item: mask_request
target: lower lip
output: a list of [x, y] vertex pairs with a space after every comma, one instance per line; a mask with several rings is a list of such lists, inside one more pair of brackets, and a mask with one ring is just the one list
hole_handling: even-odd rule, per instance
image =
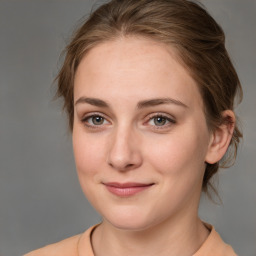
[[151, 187], [152, 185], [141, 186], [131, 187], [117, 187], [105, 185], [109, 192], [110, 192], [115, 195], [122, 197], [127, 197], [132, 196], [147, 189]]

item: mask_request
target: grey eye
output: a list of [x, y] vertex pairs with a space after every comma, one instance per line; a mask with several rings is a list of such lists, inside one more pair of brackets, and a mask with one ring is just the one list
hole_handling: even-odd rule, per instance
[[93, 116], [92, 118], [91, 116], [92, 123], [95, 125], [100, 125], [104, 123], [104, 118], [100, 116]]
[[157, 126], [161, 126], [166, 124], [167, 120], [166, 118], [159, 116], [158, 117], [154, 117], [153, 120], [155, 125]]

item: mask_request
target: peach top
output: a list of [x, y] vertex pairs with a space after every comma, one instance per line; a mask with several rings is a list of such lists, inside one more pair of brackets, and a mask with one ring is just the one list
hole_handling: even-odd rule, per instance
[[[91, 235], [93, 231], [97, 225], [92, 227], [87, 230], [82, 234], [74, 236], [54, 244], [49, 245], [31, 252], [23, 256], [59, 256], [57, 255], [64, 256], [94, 256], [91, 241]], [[196, 253], [191, 256], [238, 256], [233, 250], [231, 246], [223, 242], [223, 241], [219, 235], [211, 225], [206, 224], [210, 231], [209, 235], [205, 241]]]

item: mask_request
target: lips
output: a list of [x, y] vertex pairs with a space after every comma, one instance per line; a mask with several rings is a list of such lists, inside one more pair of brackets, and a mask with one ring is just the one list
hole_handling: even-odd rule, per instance
[[149, 184], [139, 183], [130, 182], [128, 183], [123, 183], [112, 182], [108, 183], [104, 183], [105, 186], [109, 192], [117, 196], [123, 197], [127, 197], [132, 196], [141, 192], [148, 189], [149, 188], [155, 184], [151, 183]]

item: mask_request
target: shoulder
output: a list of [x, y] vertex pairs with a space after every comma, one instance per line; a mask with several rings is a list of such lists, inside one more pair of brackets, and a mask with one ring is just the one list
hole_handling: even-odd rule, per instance
[[88, 229], [82, 234], [77, 235], [66, 239], [61, 241], [44, 247], [36, 250], [24, 255], [25, 256], [73, 256], [84, 255], [84, 253], [88, 256], [94, 256], [91, 244], [91, 235], [94, 230], [99, 224], [93, 226]]
[[58, 255], [67, 256], [77, 256], [77, 249], [80, 237], [81, 237], [81, 235], [77, 235], [72, 237], [71, 237], [61, 241], [44, 247], [36, 250], [24, 255], [25, 256], [54, 256]]
[[210, 230], [210, 233], [208, 237], [205, 242], [204, 242], [200, 248], [193, 256], [206, 256], [204, 255], [211, 256], [237, 256], [232, 247], [224, 242], [220, 236], [216, 231], [211, 225], [205, 223], [206, 227]]

